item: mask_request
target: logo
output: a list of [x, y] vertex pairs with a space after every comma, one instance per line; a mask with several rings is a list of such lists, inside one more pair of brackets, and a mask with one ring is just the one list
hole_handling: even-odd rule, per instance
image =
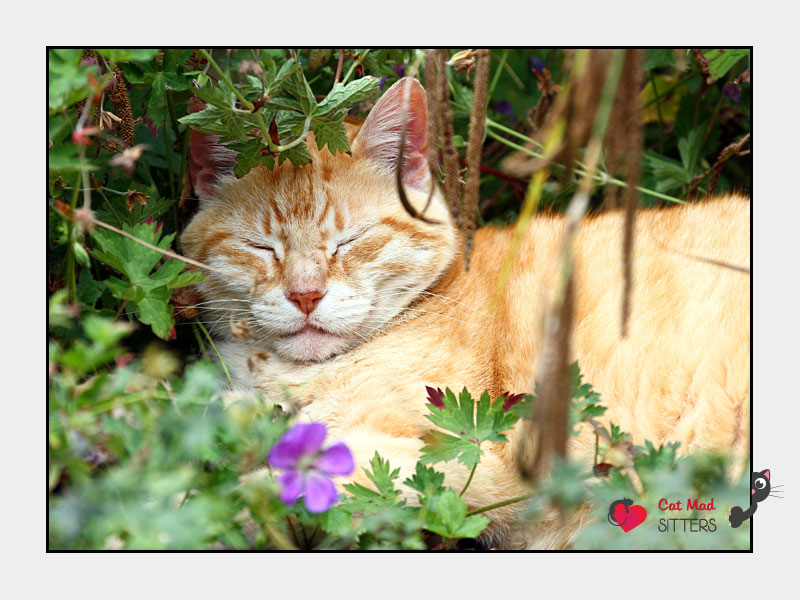
[[625, 532], [627, 533], [645, 521], [647, 514], [645, 508], [639, 505], [635, 505], [632, 499], [624, 498], [621, 500], [617, 500], [611, 503], [608, 514], [608, 520], [611, 525], [620, 527]]
[[771, 481], [770, 469], [763, 470], [765, 471], [751, 473], [751, 503], [749, 507], [744, 509], [738, 506], [733, 507], [728, 517], [731, 527], [737, 528], [743, 524], [746, 520], [751, 519], [757, 509], [758, 504], [770, 497], [774, 497], [783, 498], [780, 494], [782, 486], [772, 486]]

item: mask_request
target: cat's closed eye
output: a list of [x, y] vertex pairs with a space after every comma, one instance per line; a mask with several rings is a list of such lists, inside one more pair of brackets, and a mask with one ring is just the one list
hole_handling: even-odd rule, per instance
[[347, 238], [343, 241], [338, 242], [332, 254], [334, 256], [338, 254], [342, 250], [346, 250], [356, 241], [366, 233], [366, 229], [365, 229]]
[[265, 250], [271, 252], [277, 259], [277, 254], [274, 248], [268, 245], [262, 244], [257, 243], [250, 240], [244, 240], [247, 245], [251, 247], [256, 249]]

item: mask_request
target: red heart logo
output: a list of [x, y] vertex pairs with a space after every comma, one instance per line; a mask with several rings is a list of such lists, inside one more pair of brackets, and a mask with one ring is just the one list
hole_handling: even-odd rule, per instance
[[639, 505], [631, 505], [626, 512], [626, 506], [620, 504], [616, 506], [613, 518], [619, 525], [623, 531], [628, 532], [644, 522], [647, 515], [646, 509]]

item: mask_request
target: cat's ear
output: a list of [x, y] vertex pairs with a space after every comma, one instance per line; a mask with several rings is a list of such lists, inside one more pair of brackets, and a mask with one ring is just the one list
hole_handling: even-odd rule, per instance
[[403, 121], [403, 102], [404, 88], [408, 86], [408, 105], [406, 139], [404, 149], [404, 162], [402, 170], [404, 184], [414, 187], [421, 187], [429, 176], [429, 171], [427, 159], [428, 145], [427, 135], [428, 121], [426, 93], [421, 84], [415, 79], [407, 77], [398, 81], [387, 90], [372, 109], [353, 143], [353, 156], [366, 157], [388, 171], [394, 172], [397, 164]]
[[768, 470], [766, 470], [761, 473], [769, 480], [770, 478], [770, 471]]
[[[237, 153], [219, 142], [219, 136], [189, 129], [189, 166], [192, 185], [196, 194], [202, 198], [213, 196], [219, 181], [222, 177], [233, 177]], [[189, 102], [189, 113], [199, 112], [205, 108], [205, 102], [193, 96]]]

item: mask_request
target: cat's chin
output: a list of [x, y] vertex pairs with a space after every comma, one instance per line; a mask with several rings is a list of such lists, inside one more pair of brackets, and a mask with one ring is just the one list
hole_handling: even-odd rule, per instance
[[326, 360], [349, 349], [351, 344], [349, 340], [313, 326], [308, 326], [298, 332], [279, 338], [275, 344], [275, 349], [278, 354], [291, 360], [306, 362], [317, 362]]

